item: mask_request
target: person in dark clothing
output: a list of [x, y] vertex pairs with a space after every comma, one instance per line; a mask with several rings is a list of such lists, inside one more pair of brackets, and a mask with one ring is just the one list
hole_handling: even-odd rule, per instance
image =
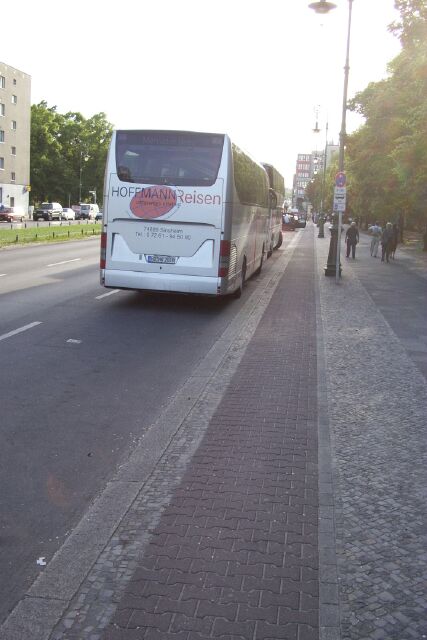
[[345, 239], [347, 246], [347, 250], [346, 257], [349, 258], [350, 256], [350, 252], [351, 250], [353, 260], [355, 258], [356, 246], [359, 241], [359, 232], [355, 222], [352, 222], [346, 233]]
[[381, 240], [382, 248], [382, 257], [381, 261], [384, 261], [386, 259], [387, 262], [389, 262], [389, 258], [393, 245], [393, 226], [391, 222], [388, 222], [382, 234]]

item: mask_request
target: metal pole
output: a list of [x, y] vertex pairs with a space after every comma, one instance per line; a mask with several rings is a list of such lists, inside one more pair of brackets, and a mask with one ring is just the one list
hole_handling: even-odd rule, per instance
[[79, 206], [81, 201], [82, 182], [82, 150], [80, 153], [80, 163], [79, 176], [80, 174], [79, 181]]
[[320, 214], [322, 217], [323, 215], [323, 208], [325, 188], [326, 176], [327, 155], [328, 141], [328, 122], [326, 122], [326, 131], [325, 146], [323, 164], [323, 170], [321, 190]]
[[[346, 123], [347, 101], [349, 70], [350, 37], [351, 31], [352, 4], [354, 0], [348, 0], [349, 4], [348, 29], [347, 37], [346, 60], [344, 70], [344, 87], [343, 96], [342, 119], [340, 135], [339, 158], [339, 172], [344, 172], [344, 156], [346, 136]], [[336, 261], [336, 282], [339, 282], [340, 273], [340, 259], [341, 239], [342, 217], [342, 212], [338, 211], [338, 218], [337, 242]]]

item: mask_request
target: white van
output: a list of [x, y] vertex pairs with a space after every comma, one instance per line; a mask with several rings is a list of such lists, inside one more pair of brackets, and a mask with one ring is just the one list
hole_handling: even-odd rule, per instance
[[[89, 203], [80, 203], [80, 210], [78, 215], [78, 219], [92, 219], [94, 220], [96, 216], [99, 212], [99, 207], [97, 204]], [[77, 219], [77, 213], [76, 216]]]

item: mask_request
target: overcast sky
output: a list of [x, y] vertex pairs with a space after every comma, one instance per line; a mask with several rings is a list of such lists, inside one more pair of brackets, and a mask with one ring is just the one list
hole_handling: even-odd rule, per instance
[[[59, 112], [80, 111], [86, 118], [103, 111], [115, 128], [146, 128], [179, 129], [229, 133], [238, 144], [258, 160], [273, 163], [285, 177], [287, 186], [291, 186], [297, 154], [325, 147], [325, 122], [329, 121], [329, 138], [337, 143], [340, 130], [348, 17], [348, 0], [334, 0], [338, 7], [323, 18], [307, 7], [311, 0], [131, 0], [109, 4], [103, 0], [40, 0], [36, 2], [16, 1], [2, 3], [1, 16], [0, 60], [32, 76], [32, 104], [45, 99], [49, 106], [57, 106]], [[399, 41], [387, 31], [388, 24], [397, 17], [393, 0], [354, 0], [351, 34], [349, 96], [387, 75], [387, 65], [400, 51]], [[349, 114], [347, 131], [354, 130], [362, 121]], [[321, 133], [312, 134], [317, 112]]]

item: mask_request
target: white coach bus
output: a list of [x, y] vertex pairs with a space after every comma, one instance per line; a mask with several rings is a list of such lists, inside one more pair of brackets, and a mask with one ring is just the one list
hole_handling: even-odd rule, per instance
[[214, 295], [241, 294], [245, 279], [260, 271], [267, 251], [269, 216], [269, 185], [266, 170], [230, 141], [229, 135], [173, 131], [121, 130], [113, 132], [105, 175], [103, 229], [101, 240], [101, 282], [105, 287]]
[[285, 185], [283, 176], [280, 173], [272, 164], [262, 163], [268, 175], [270, 190], [270, 211], [268, 235], [267, 248], [268, 252], [268, 256], [271, 256], [273, 250], [279, 248], [282, 244], [283, 239], [282, 234], [282, 225], [285, 196]]

